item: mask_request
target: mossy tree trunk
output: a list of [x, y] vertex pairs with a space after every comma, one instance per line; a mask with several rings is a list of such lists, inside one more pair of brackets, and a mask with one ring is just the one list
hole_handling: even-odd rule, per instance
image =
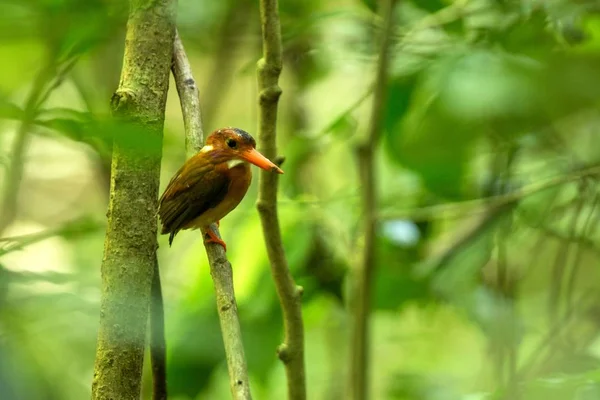
[[148, 317], [157, 246], [156, 235], [156, 216], [164, 117], [175, 31], [175, 18], [176, 0], [131, 0], [121, 79], [119, 86], [112, 99], [113, 114], [121, 124], [115, 134], [112, 164], [108, 221], [101, 272], [102, 278], [102, 291], [100, 320], [92, 394], [93, 399], [131, 400], [139, 398]]

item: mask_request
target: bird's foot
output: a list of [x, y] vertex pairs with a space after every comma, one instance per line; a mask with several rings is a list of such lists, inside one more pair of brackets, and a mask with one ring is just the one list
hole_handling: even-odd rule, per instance
[[205, 236], [204, 243], [215, 243], [219, 244], [223, 247], [225, 251], [227, 251], [227, 247], [225, 242], [216, 235], [213, 230], [209, 228], [209, 229], [206, 230]]

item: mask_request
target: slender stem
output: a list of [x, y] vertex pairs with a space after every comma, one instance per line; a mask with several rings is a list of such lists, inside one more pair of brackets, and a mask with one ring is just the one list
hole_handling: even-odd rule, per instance
[[570, 251], [572, 247], [572, 239], [576, 236], [578, 223], [583, 209], [584, 199], [582, 198], [577, 201], [568, 234], [568, 239], [559, 246], [558, 250], [552, 270], [550, 285], [548, 296], [548, 310], [549, 326], [554, 325], [560, 314], [560, 302], [562, 298], [562, 293], [563, 283]]
[[460, 237], [446, 250], [442, 254], [434, 264], [430, 270], [430, 274], [438, 273], [446, 267], [467, 248], [471, 245], [472, 242], [497, 225], [511, 210], [511, 206], [504, 206], [504, 207], [491, 210], [473, 227], [462, 236]]
[[[277, 210], [277, 198], [278, 176], [269, 171], [261, 171], [259, 177], [259, 190], [257, 208], [259, 212], [272, 273], [282, 310], [284, 321], [284, 342], [278, 347], [278, 355], [285, 367], [287, 379], [288, 400], [306, 400], [306, 387], [304, 353], [304, 329], [302, 317], [302, 288], [296, 285], [289, 269], [283, 246]], [[257, 63], [257, 74], [259, 94], [259, 125], [258, 142], [261, 152], [268, 158], [273, 160], [277, 159], [276, 132], [278, 101], [282, 92], [278, 82], [282, 67], [282, 55], [281, 34], [277, 0], [260, 0], [260, 11], [263, 45], [263, 58]]]
[[153, 382], [153, 400], [167, 400], [167, 395], [166, 357], [166, 348], [164, 314], [164, 304], [162, 292], [159, 268], [157, 259], [155, 258], [154, 272], [151, 290], [150, 325], [150, 351]]
[[[565, 290], [566, 306], [568, 311], [573, 305], [575, 287], [584, 252], [582, 251], [584, 246], [582, 243], [577, 243], [577, 248], [575, 257], [567, 283], [566, 292]], [[599, 199], [597, 193], [593, 198], [591, 205], [591, 208], [582, 228], [582, 237], [593, 237], [593, 230], [597, 227], [596, 223], [592, 225], [596, 211], [597, 204]]]
[[[497, 247], [497, 276], [496, 289], [499, 293], [506, 300], [504, 291], [505, 287], [508, 282], [508, 268], [506, 246], [506, 239], [504, 230], [501, 226], [499, 233], [498, 231], [496, 235]], [[494, 358], [494, 367], [496, 371], [496, 375], [497, 385], [500, 387], [505, 384], [506, 369], [508, 354], [508, 346], [506, 342], [506, 338], [500, 338], [497, 336], [491, 336], [491, 343], [490, 345], [493, 350]], [[506, 320], [502, 322], [505, 324], [512, 323], [512, 321], [508, 322]]]
[[[237, 400], [251, 400], [251, 396], [247, 366], [238, 315], [233, 283], [233, 274], [231, 265], [222, 246], [208, 242], [205, 246], [215, 289], [217, 305], [228, 368], [232, 397]], [[199, 94], [184, 48], [178, 35], [176, 35], [174, 46], [174, 61], [172, 69], [180, 99], [184, 121], [186, 141], [186, 150], [188, 157], [196, 153], [202, 148], [203, 136]], [[213, 224], [212, 228], [220, 238], [218, 228]]]
[[198, 89], [192, 73], [191, 67], [180, 38], [178, 32], [176, 32], [174, 47], [172, 71], [180, 100], [184, 124], [185, 134], [185, 147], [188, 158], [198, 152], [203, 146], [203, 123], [200, 110], [200, 98]]
[[361, 400], [368, 398], [369, 345], [369, 322], [372, 282], [376, 267], [375, 250], [376, 225], [377, 221], [377, 199], [375, 183], [376, 179], [375, 160], [375, 150], [381, 134], [386, 95], [387, 79], [391, 41], [394, 29], [393, 16], [396, 0], [386, 0], [381, 2], [381, 14], [384, 19], [384, 29], [381, 41], [370, 123], [367, 140], [358, 149], [358, 165], [362, 190], [362, 205], [364, 218], [363, 222], [365, 227], [364, 248], [361, 261], [356, 272], [352, 297], [354, 302], [353, 313], [353, 321], [351, 333], [350, 370], [348, 386], [348, 399]]
[[45, 97], [44, 90], [52, 78], [56, 67], [54, 58], [52, 55], [45, 66], [41, 69], [36, 78], [28, 98], [25, 103], [24, 116], [18, 129], [12, 146], [10, 163], [8, 167], [0, 205], [0, 237], [5, 230], [14, 220], [16, 216], [19, 190], [23, 175], [24, 159], [24, 155], [29, 141], [30, 131], [40, 104], [40, 99]]
[[99, 330], [92, 393], [92, 400], [107, 400], [111, 399], [130, 400], [139, 399], [152, 289], [156, 265], [157, 233], [156, 219], [164, 120], [175, 29], [175, 16], [176, 0], [131, 0], [120, 83], [112, 99], [113, 116], [125, 127], [115, 135], [112, 159], [109, 210], [104, 252], [101, 268], [102, 283]]
[[526, 360], [522, 364], [517, 373], [518, 381], [525, 381], [529, 379], [534, 375], [536, 369], [547, 365], [547, 363], [539, 361], [540, 357], [546, 354], [553, 355], [552, 349], [557, 341], [562, 340], [564, 333], [571, 324], [575, 321], [576, 317], [585, 315], [587, 302], [591, 300], [594, 301], [592, 289], [586, 291], [574, 302], [573, 307], [568, 309], [565, 314], [558, 318], [554, 325], [550, 326], [548, 330], [531, 352]]

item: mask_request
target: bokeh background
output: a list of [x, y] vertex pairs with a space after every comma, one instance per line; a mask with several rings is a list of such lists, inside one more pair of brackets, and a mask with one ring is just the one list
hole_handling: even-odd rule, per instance
[[[384, 400], [517, 399], [600, 399], [600, 269], [598, 168], [600, 161], [600, 6], [593, 0], [401, 0], [394, 37], [382, 140], [377, 145], [378, 223], [371, 340], [371, 398]], [[111, 137], [120, 131], [110, 118], [109, 100], [119, 81], [127, 8], [126, 2], [114, 0], [3, 0], [0, 4], [0, 300], [0, 399], [84, 399], [90, 395], [99, 308], [100, 275], [110, 172]], [[348, 281], [362, 254], [361, 204], [355, 147], [367, 132], [382, 21], [372, 0], [281, 0], [280, 5], [285, 55], [279, 122], [279, 152], [286, 157], [281, 183], [279, 207], [285, 248], [294, 276], [305, 289], [304, 308], [309, 399], [343, 399], [347, 383], [350, 325]], [[257, 124], [255, 64], [261, 53], [258, 1], [179, 1], [178, 27], [200, 88], [205, 132], [231, 125], [255, 133]], [[170, 249], [166, 237], [160, 237], [159, 257], [166, 307], [169, 388], [172, 400], [229, 398], [229, 386], [212, 285], [199, 233], [181, 232]], [[285, 397], [285, 373], [274, 352], [282, 337], [281, 316], [255, 208], [256, 181], [243, 202], [220, 224], [235, 273], [236, 290], [254, 398], [280, 400]], [[183, 125], [175, 87], [171, 81], [165, 125], [161, 189], [185, 159]], [[144, 397], [149, 399], [150, 377], [146, 369]]]

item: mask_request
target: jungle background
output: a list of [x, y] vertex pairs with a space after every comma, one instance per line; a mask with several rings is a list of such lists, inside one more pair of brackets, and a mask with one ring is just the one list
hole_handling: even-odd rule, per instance
[[[373, 399], [437, 400], [454, 399], [600, 399], [600, 289], [598, 216], [600, 57], [600, 7], [596, 1], [416, 0], [399, 2], [392, 44], [390, 73], [381, 140], [377, 145], [377, 213], [376, 267], [371, 315], [370, 392]], [[118, 84], [127, 15], [127, 2], [112, 0], [3, 0], [0, 4], [0, 298], [0, 399], [89, 399], [99, 316], [100, 274], [109, 188], [111, 139], [120, 129], [110, 117], [110, 98]], [[292, 0], [280, 2], [284, 52], [279, 121], [279, 153], [286, 157], [278, 199], [285, 248], [295, 280], [303, 286], [308, 395], [312, 399], [344, 399], [349, 349], [348, 276], [360, 257], [362, 242], [360, 189], [355, 147], [367, 131], [381, 24], [372, 0]], [[258, 2], [244, 0], [215, 2], [179, 0], [177, 25], [200, 89], [205, 133], [227, 125], [255, 132], [257, 124], [255, 65], [261, 50]], [[159, 256], [165, 301], [170, 399], [229, 399], [228, 381], [212, 285], [200, 234], [183, 231], [170, 249], [165, 236], [159, 237]], [[220, 224], [233, 268], [252, 391], [257, 399], [284, 399], [286, 378], [274, 352], [282, 337], [281, 317], [255, 206], [256, 181], [241, 205]], [[185, 159], [183, 126], [177, 94], [171, 81], [165, 126], [161, 190]], [[150, 373], [146, 369], [144, 397], [150, 398]]]

